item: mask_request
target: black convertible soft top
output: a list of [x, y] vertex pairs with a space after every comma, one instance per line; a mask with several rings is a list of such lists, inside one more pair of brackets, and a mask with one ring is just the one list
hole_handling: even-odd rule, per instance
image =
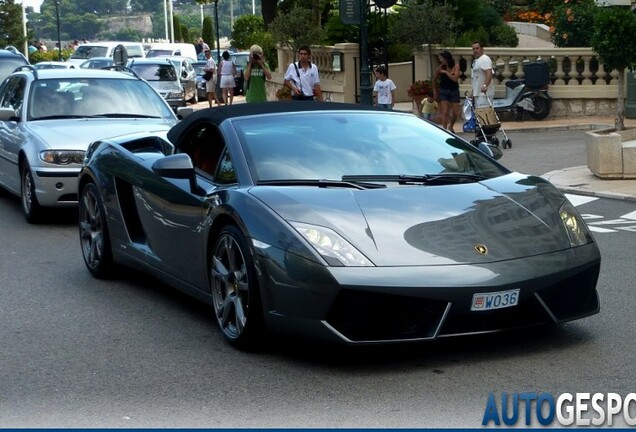
[[187, 117], [172, 128], [168, 133], [168, 139], [174, 143], [178, 137], [193, 125], [203, 120], [208, 122], [212, 122], [218, 125], [228, 118], [234, 118], [246, 116], [276, 113], [318, 111], [384, 111], [383, 109], [373, 106], [358, 104], [330, 102], [266, 102], [262, 103], [247, 103], [199, 110]]

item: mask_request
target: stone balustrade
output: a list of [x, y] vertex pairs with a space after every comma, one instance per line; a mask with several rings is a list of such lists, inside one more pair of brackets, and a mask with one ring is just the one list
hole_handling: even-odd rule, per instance
[[[509, 48], [487, 47], [485, 51], [496, 65], [496, 97], [503, 97], [505, 93], [505, 82], [511, 79], [520, 79], [524, 77], [522, 65], [527, 61], [544, 60], [550, 64], [551, 78], [549, 92], [553, 99], [553, 104], [550, 117], [564, 117], [600, 115], [613, 115], [616, 109], [618, 71], [614, 70], [608, 71], [600, 64], [591, 48]], [[355, 102], [359, 100], [359, 65], [358, 44], [346, 43], [333, 46], [312, 47], [312, 60], [318, 67], [321, 78], [321, 86], [329, 100], [343, 102]], [[436, 54], [442, 48], [432, 47], [432, 67], [428, 55], [418, 54], [413, 63], [389, 64], [389, 75], [398, 87], [397, 96], [398, 101], [408, 101], [407, 88], [415, 80], [431, 79], [432, 72], [437, 66]], [[460, 89], [462, 95], [471, 88], [471, 75], [472, 51], [470, 47], [448, 48], [461, 66]], [[274, 72], [272, 81], [268, 84], [270, 99], [275, 100], [274, 92], [282, 85], [285, 71], [293, 56], [289, 49], [278, 49], [278, 70]], [[331, 64], [334, 51], [342, 53], [342, 71], [334, 71]]]

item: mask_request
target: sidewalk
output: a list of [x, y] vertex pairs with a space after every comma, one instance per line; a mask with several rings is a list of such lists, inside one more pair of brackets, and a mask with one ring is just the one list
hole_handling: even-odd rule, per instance
[[[636, 180], [603, 180], [593, 175], [586, 166], [576, 166], [553, 171], [543, 174], [542, 177], [548, 180], [563, 192], [599, 197], [636, 201]], [[614, 116], [590, 116], [588, 117], [560, 118], [550, 118], [543, 120], [535, 120], [528, 118], [521, 122], [506, 120], [501, 123], [505, 132], [518, 131], [538, 132], [548, 130], [579, 130], [584, 131], [612, 127], [614, 123]], [[395, 111], [413, 112], [412, 102], [402, 102], [395, 105]], [[629, 119], [624, 120], [625, 127], [636, 127], [636, 119]], [[459, 136], [473, 136], [462, 132]]]

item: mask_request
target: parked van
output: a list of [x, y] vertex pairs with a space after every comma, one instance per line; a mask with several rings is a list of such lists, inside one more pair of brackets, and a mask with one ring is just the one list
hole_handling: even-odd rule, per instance
[[124, 41], [120, 42], [114, 41], [107, 41], [105, 42], [94, 42], [83, 44], [78, 46], [73, 54], [68, 61], [79, 66], [87, 60], [96, 57], [108, 57], [112, 58], [115, 47], [122, 44], [126, 49], [129, 58], [145, 58], [145, 53], [142, 42], [130, 42]]
[[197, 53], [194, 44], [186, 43], [152, 43], [150, 49], [146, 54], [146, 57], [169, 57], [173, 56], [188, 57], [193, 61], [197, 61]]

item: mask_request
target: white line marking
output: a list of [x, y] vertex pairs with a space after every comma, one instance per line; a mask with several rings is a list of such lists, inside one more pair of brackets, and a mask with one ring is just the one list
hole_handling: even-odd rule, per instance
[[572, 205], [576, 207], [599, 199], [599, 198], [587, 196], [578, 195], [570, 194], [565, 194], [566, 198], [572, 203]]
[[618, 232], [615, 230], [609, 229], [597, 227], [598, 226], [588, 226], [589, 230], [593, 232], [600, 233], [609, 233]]

